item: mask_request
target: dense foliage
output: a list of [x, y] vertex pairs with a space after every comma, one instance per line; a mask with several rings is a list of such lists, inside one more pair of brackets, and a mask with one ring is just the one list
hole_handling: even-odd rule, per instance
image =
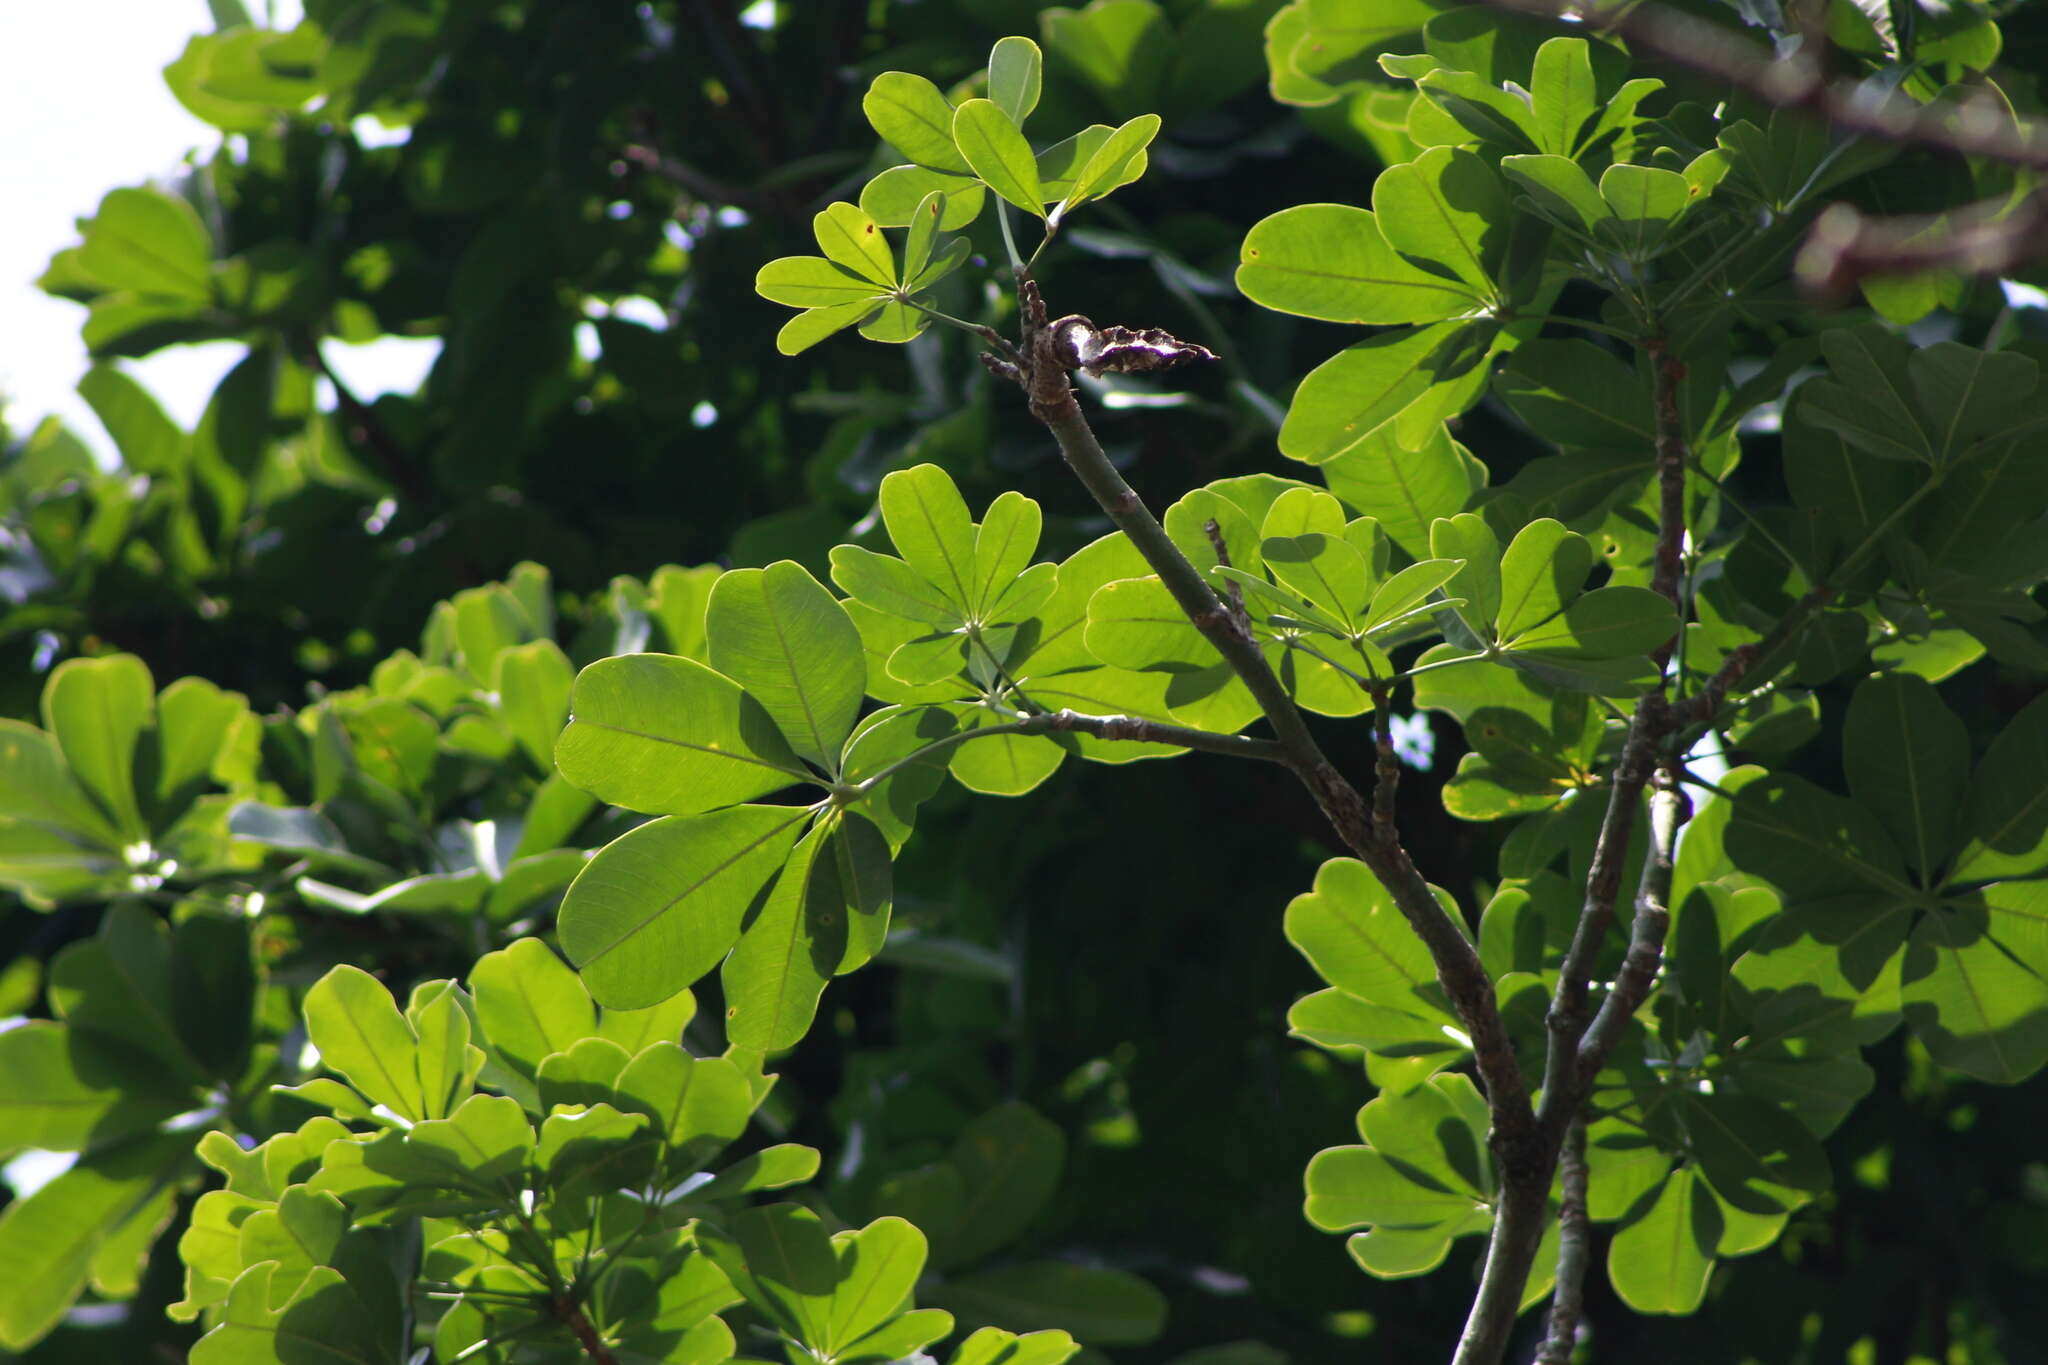
[[[14, 1192], [0, 1216], [0, 1347], [32, 1360], [882, 1362], [1296, 1365], [1375, 1356], [1462, 1360], [2025, 1361], [2043, 1349], [2028, 1290], [2048, 1241], [2038, 1073], [2048, 1058], [2048, 677], [2044, 345], [2039, 16], [1985, 6], [1696, 0], [1585, 21], [1449, 0], [931, 0], [856, 6], [311, 1], [297, 30], [269, 32], [226, 0], [165, 77], [224, 138], [175, 183], [112, 190], [42, 282], [85, 306], [86, 396], [120, 450], [110, 471], [54, 422], [9, 438], [1, 760], [0, 1144]], [[119, 358], [220, 337], [247, 347], [193, 432], [169, 421]], [[442, 342], [422, 391], [362, 400], [329, 367], [333, 348], [390, 334]]]

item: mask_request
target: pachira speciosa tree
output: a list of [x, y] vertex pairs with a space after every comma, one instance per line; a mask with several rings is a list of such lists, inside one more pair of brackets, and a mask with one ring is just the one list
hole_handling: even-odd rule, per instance
[[[727, 575], [710, 594], [707, 660], [617, 659], [585, 671], [562, 749], [566, 772], [609, 800], [664, 817], [598, 854], [563, 906], [563, 942], [600, 997], [641, 1005], [722, 961], [733, 1036], [773, 1048], [801, 1036], [827, 979], [862, 962], [887, 912], [887, 859], [942, 770], [978, 792], [1021, 793], [1070, 756], [1112, 762], [1192, 752], [1284, 765], [1310, 790], [1347, 849], [1285, 913], [1285, 933], [1329, 985], [1291, 1012], [1295, 1034], [1365, 1066], [1358, 1143], [1322, 1151], [1306, 1170], [1307, 1215], [1380, 1277], [1431, 1271], [1460, 1237], [1486, 1239], [1481, 1280], [1456, 1361], [1500, 1360], [1520, 1311], [1554, 1297], [1543, 1358], [1571, 1353], [1593, 1221], [1616, 1224], [1607, 1273], [1640, 1312], [1692, 1312], [1717, 1261], [1767, 1248], [1832, 1179], [1820, 1143], [1871, 1085], [1858, 1051], [1903, 1025], [1945, 1066], [2011, 1084], [2048, 1062], [2048, 819], [2034, 781], [2048, 720], [2040, 704], [1976, 745], [1934, 686], [1982, 657], [2038, 669], [2041, 478], [2023, 452], [2048, 418], [2034, 348], [2006, 337], [1916, 345], [1893, 330], [1965, 286], [1971, 259], [1943, 224], [1918, 224], [1922, 249], [1882, 259], [1830, 196], [1877, 183], [1902, 142], [1959, 151], [1990, 202], [1980, 229], [2032, 213], [2040, 153], [1991, 84], [1943, 88], [1974, 66], [1967, 43], [1921, 53], [1906, 94], [1863, 106], [1825, 85], [1810, 49], [1774, 87], [1715, 31], [1684, 91], [1636, 74], [1625, 42], [1474, 7], [1380, 6], [1374, 138], [1390, 153], [1365, 206], [1310, 203], [1269, 215], [1244, 238], [1238, 287], [1268, 309], [1371, 329], [1301, 379], [1277, 442], [1321, 480], [1249, 475], [1194, 489], [1155, 515], [1105, 457], [1073, 387], [1213, 359], [1202, 344], [1053, 311], [1042, 266], [1071, 215], [1143, 174], [1157, 119], [1026, 135], [1040, 83], [1036, 45], [1012, 38], [953, 96], [908, 72], [877, 77], [863, 105], [878, 133], [908, 160], [816, 217], [819, 255], [771, 261], [756, 287], [799, 312], [780, 339], [794, 354], [843, 329], [905, 343], [936, 322], [965, 332], [995, 380], [1015, 386], [1116, 531], [1057, 564], [1033, 563], [1037, 508], [1007, 493], [977, 523], [941, 470], [920, 466], [885, 478], [879, 504], [896, 556], [845, 546], [831, 561], [841, 600], [793, 564]], [[1456, 718], [1469, 746], [1445, 800], [1464, 819], [1515, 822], [1475, 903], [1426, 882], [1401, 842], [1391, 718], [1403, 701]], [[1337, 6], [1290, 5], [1267, 32], [1277, 88], [1337, 90], [1330, 52], [1361, 53]], [[1499, 485], [1451, 424], [1489, 393], [1554, 449]], [[1818, 686], [1849, 675], [1841, 788], [1722, 756], [1789, 756], [1819, 729]], [[1791, 514], [1750, 513], [1726, 488], [1748, 425], [1780, 425]], [[1311, 713], [1374, 726], [1375, 771], [1346, 774], [1319, 747]], [[955, 283], [992, 200], [1005, 290], [979, 296]], [[1796, 275], [1862, 287], [1876, 311], [1788, 304]], [[811, 804], [739, 805], [796, 781], [815, 788]], [[1645, 45], [1683, 56], [1685, 31], [1648, 30]], [[1757, 95], [1844, 116], [1842, 129]]]

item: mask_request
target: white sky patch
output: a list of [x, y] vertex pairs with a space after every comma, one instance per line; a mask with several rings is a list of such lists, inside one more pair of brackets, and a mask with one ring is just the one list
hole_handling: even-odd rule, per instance
[[[206, 0], [153, 0], [119, 5], [117, 18], [107, 6], [0, 3], [0, 50], [17, 55], [0, 87], [0, 181], [7, 189], [7, 212], [0, 215], [0, 397], [14, 436], [23, 436], [46, 416], [57, 415], [109, 465], [113, 445], [74, 388], [90, 363], [79, 335], [84, 308], [44, 294], [33, 285], [55, 252], [78, 241], [77, 218], [90, 216], [108, 189], [181, 175], [191, 152], [205, 157], [219, 144], [219, 132], [187, 112], [164, 85], [161, 69], [179, 56], [190, 38], [213, 27]], [[139, 360], [121, 362], [186, 430], [195, 427], [214, 388], [246, 351], [232, 342], [170, 347]], [[357, 348], [329, 342], [327, 361], [365, 402], [385, 392], [412, 392], [439, 353], [440, 341], [386, 338]], [[296, 26], [303, 12], [298, 0], [245, 0], [251, 12], [280, 30]], [[405, 133], [362, 118], [355, 131], [374, 146], [403, 141]]]

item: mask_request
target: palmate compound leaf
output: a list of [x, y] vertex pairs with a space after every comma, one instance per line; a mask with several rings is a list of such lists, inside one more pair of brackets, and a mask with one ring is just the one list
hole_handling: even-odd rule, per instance
[[565, 779], [605, 801], [651, 814], [692, 814], [744, 801], [812, 778], [764, 706], [738, 683], [705, 664], [668, 655], [637, 654], [599, 660], [581, 671], [571, 696], [572, 720], [555, 747], [555, 761]]
[[719, 963], [738, 938], [746, 912], [783, 864], [811, 814], [804, 808], [745, 805], [701, 815], [668, 817], [640, 826], [599, 851], [567, 890], [559, 914], [560, 942], [594, 998], [604, 1006], [631, 1009], [652, 1006], [690, 985]]

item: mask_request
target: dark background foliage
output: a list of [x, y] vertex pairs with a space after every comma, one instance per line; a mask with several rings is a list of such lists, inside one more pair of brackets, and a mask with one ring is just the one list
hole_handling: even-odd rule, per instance
[[[49, 583], [0, 612], [0, 695], [6, 714], [32, 718], [44, 667], [67, 655], [133, 651], [163, 680], [196, 672], [268, 709], [362, 681], [376, 661], [416, 640], [432, 603], [533, 560], [546, 564], [569, 618], [591, 620], [613, 577], [673, 563], [821, 562], [831, 544], [869, 537], [880, 475], [925, 460], [947, 468], [975, 508], [1012, 486], [1043, 502], [1055, 558], [1107, 530], [1040, 430], [949, 334], [900, 350], [835, 341], [791, 362], [771, 342], [785, 315], [753, 294], [760, 263], [809, 249], [809, 215], [873, 168], [859, 94], [886, 68], [964, 77], [1002, 34], [1040, 32], [1040, 5], [1009, 0], [787, 5], [774, 28], [746, 26], [726, 0], [573, 6], [531, 0], [308, 1], [309, 16], [352, 43], [360, 67], [317, 118], [264, 115], [181, 184], [223, 260], [245, 259], [263, 287], [247, 309], [169, 316], [100, 337], [109, 359], [208, 336], [247, 342], [188, 454], [139, 482], [102, 474], [62, 432], [13, 433], [0, 479], [16, 562], [42, 564]], [[1434, 1358], [1465, 1316], [1471, 1284], [1460, 1268], [1409, 1282], [1371, 1280], [1300, 1216], [1301, 1168], [1313, 1152], [1348, 1138], [1363, 1078], [1285, 1036], [1285, 1010], [1317, 982], [1279, 935], [1279, 912], [1336, 850], [1311, 803], [1283, 772], [1201, 758], [1115, 770], [1076, 764], [1017, 801], [940, 796], [898, 870], [899, 923], [984, 944], [1010, 963], [1008, 984], [889, 968], [836, 987], [777, 1095], [790, 1138], [823, 1147], [834, 1206], [859, 1222], [883, 1179], [945, 1151], [963, 1124], [1004, 1098], [1028, 1100], [1068, 1135], [1068, 1174], [1030, 1249], [1143, 1273], [1172, 1305], [1164, 1336], [1115, 1355], [1138, 1365], [1219, 1341], [1260, 1338], [1296, 1361]], [[2042, 1360], [2048, 1343], [2036, 1301], [2048, 1254], [2048, 1091], [1958, 1082], [1899, 1034], [1872, 1051], [1878, 1087], [1829, 1145], [1839, 1183], [1776, 1247], [1725, 1267], [1696, 1319], [1630, 1315], [1594, 1275], [1588, 1311], [1605, 1359], [1714, 1362]], [[1213, 68], [1148, 103], [1048, 66], [1047, 123], [1161, 111], [1168, 127], [1147, 177], [1055, 250], [1043, 271], [1057, 311], [1177, 330], [1224, 355], [1170, 408], [1099, 408], [1103, 442], [1155, 507], [1211, 477], [1289, 467], [1271, 440], [1291, 380], [1338, 345], [1339, 330], [1252, 308], [1228, 283], [1244, 231], [1267, 213], [1306, 200], [1365, 202], [1376, 164], [1358, 136], [1269, 99], [1258, 31], [1277, 4], [1176, 1], [1168, 14], [1217, 24]], [[417, 395], [315, 401], [319, 346], [383, 333], [441, 338], [442, 356]], [[1434, 769], [1403, 784], [1402, 825], [1427, 876], [1470, 894], [1499, 835], [1446, 817], [1435, 792], [1458, 755], [1443, 724]], [[25, 1357], [39, 1361], [174, 1358], [188, 1335], [159, 1316], [178, 1288], [168, 1238], [124, 1327], [69, 1324]], [[368, 919], [342, 951], [424, 975], [464, 971], [465, 955]], [[0, 958], [38, 961], [93, 928], [90, 914], [14, 911], [0, 922]], [[1539, 449], [1492, 400], [1459, 433], [1502, 484]], [[2010, 670], [1944, 693], [1982, 731], [2033, 696], [2039, 677]], [[2048, 26], [2024, 6], [2004, 18], [2009, 68], [2038, 72]], [[1738, 490], [1762, 504], [1783, 500], [1768, 433], [1749, 438]], [[2004, 304], [1983, 286], [1929, 324], [1977, 340]], [[409, 123], [404, 144], [364, 148], [343, 114]], [[1319, 724], [1335, 758], [1355, 772], [1370, 765], [1358, 727]], [[628, 295], [659, 302], [665, 326], [603, 314]], [[594, 316], [599, 354], [580, 358], [575, 328]], [[58, 261], [51, 287], [89, 298]]]

